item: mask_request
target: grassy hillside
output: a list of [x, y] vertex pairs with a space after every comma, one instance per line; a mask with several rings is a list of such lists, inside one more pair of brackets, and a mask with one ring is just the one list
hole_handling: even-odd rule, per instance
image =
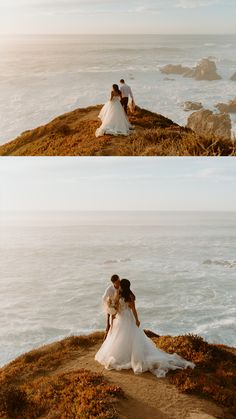
[[23, 133], [14, 140], [0, 146], [0, 156], [7, 156], [112, 156], [219, 156], [236, 155], [236, 147], [231, 140], [221, 140], [210, 136], [205, 138], [200, 136], [185, 128], [178, 125], [161, 115], [143, 109], [137, 108], [136, 113], [130, 116], [130, 120], [135, 129], [133, 133], [128, 137], [120, 136], [115, 137], [108, 135], [98, 138], [95, 137], [95, 131], [99, 127], [100, 122], [97, 117], [102, 105], [82, 109], [78, 109], [66, 114], [62, 115], [45, 125]]
[[[0, 418], [5, 419], [31, 419], [40, 417], [47, 418], [119, 418], [132, 417], [133, 407], [132, 401], [116, 382], [123, 383], [127, 390], [128, 378], [132, 388], [135, 384], [135, 380], [139, 380], [138, 386], [149, 387], [160, 393], [162, 389], [169, 391], [167, 400], [162, 400], [163, 406], [167, 403], [167, 412], [173, 394], [173, 403], [178, 403], [174, 398], [176, 386], [180, 392], [188, 394], [188, 405], [190, 409], [199, 405], [202, 407], [205, 399], [205, 409], [220, 413], [220, 418], [229, 419], [235, 417], [236, 407], [235, 393], [236, 379], [236, 349], [218, 345], [211, 345], [196, 336], [189, 335], [174, 337], [159, 337], [151, 332], [146, 332], [153, 340], [158, 347], [170, 353], [175, 352], [196, 364], [195, 369], [180, 370], [169, 372], [166, 379], [158, 379], [149, 373], [136, 376], [130, 371], [117, 372], [111, 371], [109, 380], [102, 375], [105, 370], [101, 369], [102, 374], [96, 370], [98, 364], [94, 360], [94, 355], [102, 342], [103, 334], [99, 332], [86, 337], [71, 337], [25, 354], [0, 369]], [[156, 417], [172, 418], [172, 414], [164, 416], [159, 413]], [[130, 406], [131, 416], [124, 413], [129, 411]], [[184, 403], [180, 399], [180, 407]], [[146, 417], [144, 413], [138, 417]], [[145, 412], [145, 402], [142, 407]]]

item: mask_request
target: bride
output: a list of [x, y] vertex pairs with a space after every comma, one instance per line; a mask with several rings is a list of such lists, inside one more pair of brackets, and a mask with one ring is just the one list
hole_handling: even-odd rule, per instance
[[125, 369], [133, 369], [134, 373], [137, 374], [147, 371], [151, 372], [158, 377], [164, 377], [169, 370], [181, 369], [189, 367], [194, 368], [195, 365], [176, 354], [169, 354], [157, 348], [151, 339], [146, 336], [143, 330], [139, 328], [140, 324], [135, 306], [135, 297], [130, 288], [130, 282], [126, 279], [122, 279], [120, 283], [120, 292], [116, 301], [118, 310], [112, 325], [106, 338], [101, 347], [95, 356], [95, 360], [104, 366], [109, 370], [114, 369], [118, 370]]
[[132, 127], [128, 120], [124, 110], [120, 102], [121, 98], [121, 93], [117, 84], [114, 84], [113, 87], [110, 100], [104, 105], [100, 112], [98, 116], [102, 120], [102, 125], [97, 129], [95, 133], [96, 137], [103, 136], [104, 134], [117, 135], [129, 135]]

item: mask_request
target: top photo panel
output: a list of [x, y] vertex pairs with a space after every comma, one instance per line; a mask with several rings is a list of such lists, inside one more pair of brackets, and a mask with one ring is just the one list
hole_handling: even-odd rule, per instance
[[236, 156], [236, 3], [229, 0], [150, 0], [102, 1], [60, 0], [8, 0], [0, 3], [0, 156]]

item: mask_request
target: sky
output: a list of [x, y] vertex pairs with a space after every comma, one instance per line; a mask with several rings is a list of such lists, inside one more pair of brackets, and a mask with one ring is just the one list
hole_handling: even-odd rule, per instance
[[117, 158], [113, 157], [89, 158], [49, 158], [2, 157], [0, 161], [0, 211], [150, 211], [236, 211], [236, 196], [235, 192], [236, 178], [236, 169], [235, 158], [190, 158]]
[[150, 34], [155, 33], [165, 34], [178, 33], [221, 33], [236, 33], [236, 0], [109, 0], [0, 0], [0, 34], [54, 34], [70, 33], [91, 34], [99, 34], [116, 33], [120, 34], [135, 33], [141, 34], [146, 33]]

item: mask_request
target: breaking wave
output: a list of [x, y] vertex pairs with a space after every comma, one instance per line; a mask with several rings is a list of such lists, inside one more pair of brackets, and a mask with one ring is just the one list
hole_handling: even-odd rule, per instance
[[111, 264], [122, 263], [129, 262], [132, 260], [129, 258], [125, 258], [121, 259], [115, 259], [107, 260], [103, 263], [106, 264]]
[[236, 268], [236, 260], [216, 260], [208, 259], [204, 261], [203, 264], [208, 265], [217, 265], [229, 268]]

